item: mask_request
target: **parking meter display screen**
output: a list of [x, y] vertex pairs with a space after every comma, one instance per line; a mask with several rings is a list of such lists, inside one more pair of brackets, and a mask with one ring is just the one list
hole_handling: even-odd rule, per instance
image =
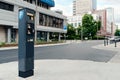
[[30, 13], [27, 13], [28, 19], [33, 21], [34, 19], [34, 15]]

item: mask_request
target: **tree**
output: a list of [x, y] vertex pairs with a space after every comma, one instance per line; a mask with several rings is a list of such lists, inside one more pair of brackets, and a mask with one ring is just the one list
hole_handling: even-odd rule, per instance
[[80, 24], [78, 28], [77, 27], [78, 35], [81, 35], [81, 30], [82, 26]]
[[68, 24], [67, 27], [67, 35], [68, 37], [66, 38], [71, 39], [75, 39], [76, 34], [76, 30], [75, 29], [72, 25]]
[[120, 36], [120, 29], [117, 29], [115, 33], [115, 36]]
[[83, 33], [83, 37], [89, 37], [87, 38], [94, 37], [95, 36], [98, 30], [100, 30], [101, 24], [101, 22], [100, 21], [96, 21], [94, 20], [92, 15], [90, 14], [85, 14], [82, 19], [82, 27]]
[[98, 30], [100, 30], [101, 26], [101, 21], [99, 21], [101, 20], [97, 21]]

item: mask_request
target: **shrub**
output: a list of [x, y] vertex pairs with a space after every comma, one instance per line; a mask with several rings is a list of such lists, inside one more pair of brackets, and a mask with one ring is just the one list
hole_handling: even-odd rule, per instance
[[63, 43], [65, 41], [60, 40], [62, 41], [50, 41], [50, 42], [38, 40], [38, 41], [35, 42], [36, 45], [45, 44], [54, 44], [59, 43]]
[[104, 36], [95, 36], [94, 35], [93, 40], [97, 40], [97, 38], [100, 40], [104, 40]]
[[5, 45], [5, 42], [0, 42], [0, 47], [1, 47]]

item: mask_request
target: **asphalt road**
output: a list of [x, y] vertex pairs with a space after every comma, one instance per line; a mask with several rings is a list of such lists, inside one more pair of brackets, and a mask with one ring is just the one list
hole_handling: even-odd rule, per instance
[[[108, 62], [117, 52], [110, 51], [104, 50], [100, 50], [92, 48], [92, 46], [99, 45], [97, 44], [101, 44], [104, 42], [102, 41], [84, 41], [86, 42], [78, 43], [74, 43], [63, 45], [54, 46], [42, 47], [35, 48], [35, 59], [59, 59], [63, 60], [61, 59], [76, 60], [87, 60], [99, 62]], [[6, 51], [2, 50], [4, 51], [0, 51], [0, 63], [5, 63], [15, 61], [19, 60], [18, 59], [18, 50], [4, 50]]]

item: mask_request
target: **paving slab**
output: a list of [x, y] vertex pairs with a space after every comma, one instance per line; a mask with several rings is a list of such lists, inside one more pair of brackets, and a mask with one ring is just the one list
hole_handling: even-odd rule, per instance
[[36, 60], [35, 63], [35, 72], [34, 76], [27, 78], [26, 79], [18, 77], [18, 62], [12, 62], [8, 63], [0, 64], [0, 80], [120, 80], [120, 64], [118, 63], [109, 63], [97, 62], [89, 61], [73, 60]]

